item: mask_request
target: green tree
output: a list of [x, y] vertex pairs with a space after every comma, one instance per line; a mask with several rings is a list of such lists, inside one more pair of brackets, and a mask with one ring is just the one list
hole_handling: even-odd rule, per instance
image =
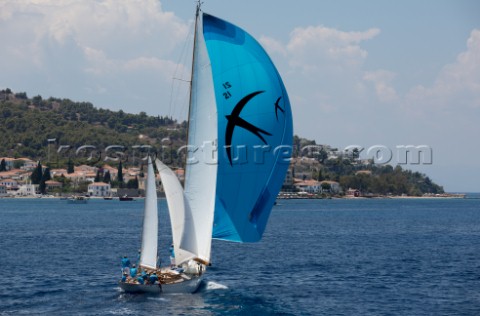
[[32, 184], [40, 184], [40, 182], [42, 178], [43, 173], [43, 169], [40, 161], [39, 160], [36, 168], [35, 168], [30, 177]]
[[74, 165], [72, 160], [70, 159], [69, 158], [67, 165], [67, 173], [70, 174], [74, 173]]
[[130, 179], [127, 183], [127, 188], [132, 189], [138, 189], [139, 185], [139, 182], [137, 177], [133, 178], [135, 179]]
[[40, 106], [42, 101], [42, 97], [39, 95], [38, 95], [32, 98], [32, 100], [33, 104], [37, 106]]
[[18, 99], [26, 99], [24, 100], [28, 99], [27, 94], [24, 92], [18, 92], [20, 93], [15, 93], [15, 97]]
[[67, 193], [71, 192], [72, 188], [72, 181], [64, 176], [62, 173], [60, 176], [54, 176], [53, 180], [62, 183], [62, 189], [60, 190], [58, 190], [58, 192]]
[[45, 194], [46, 192], [46, 181], [52, 180], [51, 179], [50, 170], [47, 166], [44, 171], [42, 175], [41, 180], [39, 186], [39, 190], [41, 194]]
[[5, 171], [6, 171], [6, 164], [5, 159], [2, 159], [0, 163], [0, 172]]
[[107, 170], [104, 174], [102, 182], [106, 183], [110, 183], [111, 181], [111, 176], [109, 171]]
[[121, 159], [119, 162], [117, 176], [117, 180], [119, 184], [119, 187], [122, 188], [124, 187], [123, 171]]
[[87, 181], [80, 181], [77, 185], [74, 190], [75, 193], [84, 193], [88, 192], [88, 185], [91, 183]]
[[25, 164], [24, 161], [20, 160], [15, 160], [14, 163], [14, 169], [20, 169]]
[[354, 148], [352, 152], [352, 158], [354, 159], [358, 159], [360, 155], [359, 149], [358, 148]]
[[319, 181], [323, 181], [324, 179], [322, 172], [322, 170], [323, 169], [319, 168], [317, 176], [317, 180]]
[[101, 173], [102, 173], [101, 170], [102, 169], [98, 169], [95, 177], [94, 182], [100, 182], [103, 177]]
[[318, 153], [318, 161], [323, 164], [328, 157], [328, 154], [324, 148], [322, 147]]

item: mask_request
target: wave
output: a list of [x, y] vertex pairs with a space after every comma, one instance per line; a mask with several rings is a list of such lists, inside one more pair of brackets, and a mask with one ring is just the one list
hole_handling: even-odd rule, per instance
[[154, 297], [150, 296], [146, 298], [149, 300], [160, 301], [166, 302], [169, 301], [169, 300], [163, 297]]
[[205, 290], [223, 290], [228, 289], [228, 286], [212, 281], [207, 281], [205, 286]]
[[110, 310], [106, 311], [107, 314], [116, 315], [130, 315], [135, 314], [135, 312], [125, 307], [117, 310]]

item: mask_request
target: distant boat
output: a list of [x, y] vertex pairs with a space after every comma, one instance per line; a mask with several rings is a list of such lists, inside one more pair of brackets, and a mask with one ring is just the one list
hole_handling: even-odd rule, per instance
[[132, 201], [135, 199], [132, 197], [130, 197], [126, 195], [125, 195], [121, 197], [119, 197], [120, 202], [121, 201]]
[[88, 202], [88, 198], [84, 196], [72, 196], [67, 199], [67, 203], [72, 204], [86, 204]]
[[107, 200], [113, 200], [113, 197], [111, 196], [106, 196], [102, 199]]

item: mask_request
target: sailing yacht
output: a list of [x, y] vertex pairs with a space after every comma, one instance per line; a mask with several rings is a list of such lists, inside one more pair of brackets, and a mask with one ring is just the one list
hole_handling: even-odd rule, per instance
[[198, 2], [196, 12], [189, 110], [187, 146], [188, 150], [184, 188], [180, 183], [173, 171], [159, 160], [154, 160], [165, 190], [170, 217], [175, 258], [178, 269], [156, 268], [158, 223], [155, 183], [153, 178], [153, 161], [149, 158], [140, 268], [151, 273], [155, 271], [160, 280], [154, 284], [140, 284], [133, 278], [126, 282], [120, 282], [120, 286], [127, 292], [196, 292], [210, 262], [212, 238], [236, 242], [255, 242], [261, 239], [290, 162], [293, 134], [292, 117], [289, 99], [281, 78], [272, 61], [258, 42], [244, 30], [226, 21], [203, 12]]
[[[191, 260], [181, 260], [176, 268], [157, 266], [158, 250], [158, 207], [155, 177], [152, 158], [148, 157], [148, 161], [146, 185], [146, 195], [145, 199], [141, 251], [138, 275], [130, 276], [123, 281], [120, 281], [120, 286], [124, 291], [134, 293], [138, 292], [153, 293], [192, 293], [196, 291], [201, 282], [204, 269], [202, 264]], [[171, 217], [173, 215], [178, 217], [177, 211], [182, 212], [183, 210], [182, 205], [177, 206], [177, 202], [183, 200], [183, 189], [178, 179], [172, 170], [163, 164], [157, 159], [156, 164], [163, 182]], [[159, 279], [151, 283], [149, 276], [155, 274]], [[178, 230], [177, 227], [172, 227], [174, 242], [176, 242], [175, 234]], [[139, 278], [143, 275], [148, 276], [143, 279], [139, 283]]]

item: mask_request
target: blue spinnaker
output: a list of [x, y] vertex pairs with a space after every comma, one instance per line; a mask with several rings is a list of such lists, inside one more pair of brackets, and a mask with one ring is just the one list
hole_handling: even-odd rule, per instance
[[291, 109], [288, 96], [278, 71], [265, 51], [255, 39], [237, 26], [203, 12], [203, 32], [211, 65], [218, 116], [218, 166], [213, 237], [219, 239], [241, 242], [254, 242], [260, 240], [265, 229], [273, 205], [284, 180], [289, 164], [293, 133]]

